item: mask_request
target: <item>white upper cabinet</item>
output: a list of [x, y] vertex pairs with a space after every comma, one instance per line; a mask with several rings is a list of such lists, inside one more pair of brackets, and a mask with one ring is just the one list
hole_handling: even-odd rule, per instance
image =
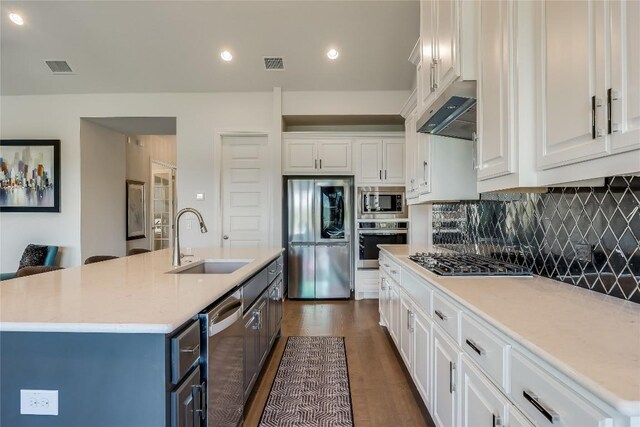
[[532, 17], [535, 11], [533, 2], [519, 2], [511, 0], [499, 1], [492, 0], [480, 2], [479, 9], [478, 65], [478, 116], [476, 150], [475, 154], [478, 179], [478, 190], [482, 192], [524, 187], [537, 186], [535, 164], [536, 142], [535, 122], [536, 116], [534, 66], [534, 23]]
[[640, 1], [629, 1], [613, 0], [608, 3], [611, 23], [611, 70], [611, 83], [607, 93], [607, 103], [611, 119], [607, 125], [607, 130], [611, 135], [611, 148], [614, 153], [640, 148]]
[[319, 139], [316, 137], [295, 138], [285, 137], [283, 143], [283, 174], [334, 174], [339, 173], [348, 174], [352, 173], [352, 143], [351, 139]]
[[356, 180], [358, 184], [386, 184], [405, 185], [405, 176], [404, 170], [405, 160], [405, 144], [404, 139], [398, 138], [382, 138], [378, 139], [357, 139], [357, 165]]
[[418, 197], [417, 164], [415, 154], [417, 150], [417, 141], [418, 135], [416, 132], [417, 111], [413, 110], [408, 116], [405, 121], [405, 148], [406, 152], [405, 157], [405, 170], [406, 180], [405, 184], [406, 190], [406, 195], [407, 199], [412, 199]]
[[417, 66], [417, 102], [419, 115], [422, 115], [441, 93], [457, 79], [470, 80], [476, 80], [476, 2], [459, 0], [420, 0], [420, 60]]
[[409, 199], [407, 204], [447, 201], [474, 200], [479, 198], [476, 189], [476, 172], [473, 167], [472, 156], [473, 145], [470, 141], [420, 133], [417, 137], [416, 151], [414, 155], [416, 162], [416, 178], [419, 196], [417, 199]]
[[537, 165], [543, 169], [572, 163], [607, 154], [605, 93], [606, 89], [604, 62], [605, 58], [605, 26], [604, 1], [567, 1], [540, 1], [542, 12], [540, 23], [541, 33], [540, 62], [542, 69], [539, 75], [541, 83], [542, 131]]
[[417, 98], [418, 112], [421, 113], [436, 99], [435, 74], [434, 76], [436, 55], [434, 47], [435, 33], [435, 0], [421, 0], [420, 5], [420, 56], [419, 63], [417, 67]]
[[510, 61], [511, 57], [511, 38], [509, 32], [512, 21], [510, 14], [513, 8], [511, 1], [483, 1], [480, 6], [480, 32], [478, 52], [480, 58], [478, 69], [479, 76], [478, 83], [478, 138], [477, 142], [478, 172], [478, 180], [504, 175], [513, 172], [512, 151], [515, 147], [509, 133], [513, 118], [509, 100], [511, 95], [510, 86], [512, 81]]
[[352, 170], [351, 160], [352, 146], [351, 140], [320, 140], [318, 143], [318, 166], [321, 171], [331, 173], [344, 172], [348, 172]]

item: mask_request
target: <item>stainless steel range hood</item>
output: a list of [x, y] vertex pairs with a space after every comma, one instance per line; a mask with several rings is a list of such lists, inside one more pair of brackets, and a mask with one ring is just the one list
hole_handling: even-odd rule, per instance
[[454, 83], [444, 92], [440, 96], [418, 121], [417, 126], [417, 132], [435, 134], [460, 139], [473, 140], [473, 134], [476, 130], [476, 81], [460, 81]]

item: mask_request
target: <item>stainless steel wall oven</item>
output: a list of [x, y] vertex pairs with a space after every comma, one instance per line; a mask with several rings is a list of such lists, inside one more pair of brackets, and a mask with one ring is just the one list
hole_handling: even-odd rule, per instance
[[407, 222], [401, 222], [386, 221], [382, 222], [378, 221], [376, 222], [358, 222], [358, 238], [359, 248], [357, 265], [358, 269], [377, 269], [379, 266], [378, 261], [379, 249], [377, 245], [382, 244], [407, 244]]

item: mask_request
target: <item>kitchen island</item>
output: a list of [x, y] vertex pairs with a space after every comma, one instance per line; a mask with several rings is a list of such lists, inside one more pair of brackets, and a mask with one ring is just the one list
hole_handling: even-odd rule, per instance
[[[170, 338], [194, 321], [200, 312], [236, 290], [263, 270], [282, 254], [282, 248], [193, 249], [191, 256], [183, 258], [183, 266], [175, 270], [171, 265], [171, 250], [162, 250], [3, 282], [0, 290], [0, 425], [15, 426], [162, 426], [171, 425], [170, 391], [171, 387]], [[58, 416], [21, 415], [20, 394], [21, 389], [58, 391]], [[229, 274], [174, 274], [175, 272], [209, 259], [245, 261], [246, 265]]]
[[[492, 408], [497, 417], [510, 417], [503, 410], [518, 418], [521, 409], [537, 425], [544, 425], [550, 417], [563, 425], [587, 426], [591, 425], [636, 426], [640, 420], [640, 305], [536, 275], [532, 277], [467, 277], [438, 275], [413, 262], [408, 256], [417, 252], [450, 252], [437, 247], [418, 245], [380, 245], [381, 274], [385, 286], [381, 298], [381, 317], [400, 349], [409, 346], [416, 353], [433, 354], [433, 376], [416, 374], [417, 382], [433, 383], [423, 389], [433, 391], [426, 403], [435, 419], [440, 416], [463, 417], [462, 423], [474, 416], [491, 418], [491, 413], [479, 415], [470, 402], [474, 387], [483, 383], [483, 399], [492, 394], [510, 410]], [[434, 352], [428, 353], [417, 340], [410, 344], [404, 337], [411, 337], [415, 330], [433, 333]], [[446, 347], [450, 350], [451, 365], [446, 364], [446, 382], [440, 385], [439, 358], [445, 354], [435, 350]], [[405, 363], [418, 365], [421, 361], [407, 357]], [[389, 288], [393, 288], [394, 297], [384, 297]], [[447, 400], [450, 406], [439, 403]]]

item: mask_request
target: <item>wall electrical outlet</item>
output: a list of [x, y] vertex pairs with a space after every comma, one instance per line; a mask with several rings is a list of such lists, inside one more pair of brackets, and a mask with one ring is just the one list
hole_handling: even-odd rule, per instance
[[579, 262], [592, 262], [593, 246], [586, 243], [574, 244], [576, 256]]
[[27, 415], [58, 415], [58, 390], [34, 390], [22, 389], [20, 392], [20, 414]]

